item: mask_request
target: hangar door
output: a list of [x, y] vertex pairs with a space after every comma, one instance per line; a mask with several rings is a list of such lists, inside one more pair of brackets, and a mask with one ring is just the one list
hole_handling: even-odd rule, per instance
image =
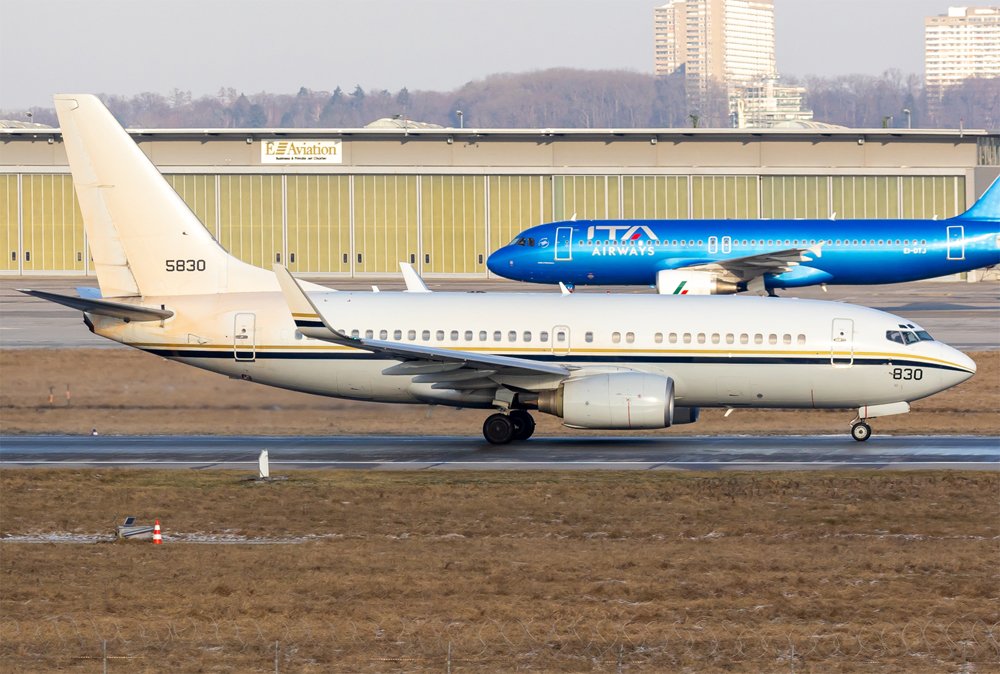
[[479, 176], [450, 176], [421, 176], [421, 244], [422, 257], [420, 269], [424, 272], [458, 274], [482, 274], [486, 271], [485, 258], [487, 253], [485, 177]]

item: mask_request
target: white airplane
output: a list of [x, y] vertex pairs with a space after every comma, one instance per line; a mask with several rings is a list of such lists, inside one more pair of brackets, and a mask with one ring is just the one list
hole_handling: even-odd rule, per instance
[[327, 396], [384, 402], [434, 404], [495, 410], [482, 427], [486, 439], [495, 445], [528, 438], [535, 428], [529, 409], [556, 415], [570, 428], [653, 429], [697, 421], [699, 408], [858, 408], [850, 433], [859, 442], [871, 435], [867, 419], [910, 411], [908, 403], [956, 385], [975, 374], [975, 362], [902, 317], [848, 304], [794, 299], [709, 296], [429, 292], [412, 270], [403, 268], [411, 292], [338, 292], [297, 280], [281, 265], [269, 271], [240, 262], [218, 244], [99, 101], [90, 95], [60, 95], [54, 99], [101, 290], [101, 297], [71, 297], [29, 290], [23, 292], [80, 309], [93, 333], [154, 354], [244, 380]]

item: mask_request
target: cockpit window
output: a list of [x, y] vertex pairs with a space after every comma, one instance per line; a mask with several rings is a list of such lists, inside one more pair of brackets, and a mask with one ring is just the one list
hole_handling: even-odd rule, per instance
[[520, 237], [515, 241], [514, 245], [534, 247], [535, 246], [535, 242], [534, 238], [528, 237]]
[[886, 332], [886, 339], [893, 342], [905, 345], [916, 343], [920, 341], [933, 341], [933, 339], [927, 331], [919, 330], [912, 331], [910, 330], [890, 330]]

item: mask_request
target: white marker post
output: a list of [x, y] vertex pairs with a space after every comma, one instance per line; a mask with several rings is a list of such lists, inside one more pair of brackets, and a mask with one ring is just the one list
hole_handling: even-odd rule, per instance
[[268, 449], [265, 449], [261, 451], [259, 458], [259, 479], [269, 479]]

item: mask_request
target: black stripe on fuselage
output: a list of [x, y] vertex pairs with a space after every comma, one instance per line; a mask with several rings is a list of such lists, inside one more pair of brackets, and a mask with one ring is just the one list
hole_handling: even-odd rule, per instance
[[[745, 364], [768, 365], [831, 365], [831, 356], [815, 357], [765, 356], [714, 356], [708, 355], [686, 356], [664, 355], [646, 356], [616, 355], [580, 355], [567, 357], [548, 354], [538, 354], [524, 355], [518, 354], [511, 357], [538, 362], [601, 364]], [[258, 351], [253, 356], [259, 360], [321, 360], [334, 361], [367, 360], [391, 362], [398, 362], [402, 358], [394, 358], [381, 354], [360, 352], [299, 351], [295, 352], [279, 351]], [[904, 367], [919, 367], [966, 372], [963, 368], [947, 364], [905, 359], [893, 359], [882, 357], [854, 357], [853, 365], [890, 365]], [[234, 359], [233, 351], [212, 350], [143, 348], [147, 352], [166, 358]], [[835, 357], [838, 364], [846, 364], [848, 357]]]

